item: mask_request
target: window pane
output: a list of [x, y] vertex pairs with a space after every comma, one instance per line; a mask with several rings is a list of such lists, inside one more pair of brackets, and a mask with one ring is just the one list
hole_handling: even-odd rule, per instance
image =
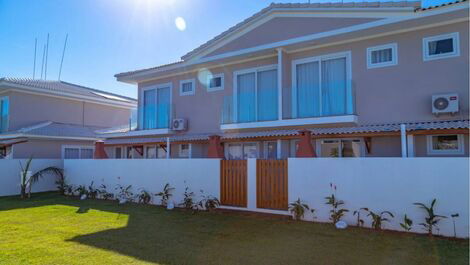
[[80, 150], [80, 159], [93, 159], [93, 149], [85, 148], [84, 148]]
[[238, 100], [238, 122], [248, 122], [255, 121], [255, 108], [256, 104], [255, 97], [255, 73], [250, 73], [237, 76]]
[[115, 147], [115, 158], [117, 159], [121, 159], [122, 157], [122, 149], [121, 147], [117, 147], [116, 149]]
[[146, 90], [148, 91], [144, 91], [144, 129], [152, 129], [156, 128], [156, 91], [154, 90]]
[[458, 142], [458, 136], [456, 135], [444, 135], [440, 136], [433, 136], [432, 138], [432, 142], [433, 150], [457, 150], [459, 149]]
[[342, 157], [359, 157], [361, 156], [360, 147], [360, 141], [350, 140], [342, 140]]
[[146, 158], [152, 159], [157, 157], [157, 150], [155, 146], [147, 146], [146, 149]]
[[429, 55], [434, 55], [453, 52], [453, 39], [451, 38], [442, 40], [435, 41], [431, 41], [428, 43], [429, 51]]
[[341, 58], [337, 59], [322, 61], [322, 116], [339, 115], [346, 114], [346, 68], [346, 58]]
[[340, 152], [339, 154], [340, 146], [340, 141], [334, 140], [326, 140], [321, 142], [321, 157], [340, 157]]
[[277, 143], [275, 142], [268, 142], [266, 143], [267, 147], [266, 148], [266, 152], [265, 157], [268, 159], [276, 159], [277, 157]]
[[277, 104], [278, 100], [277, 77], [277, 70], [271, 70], [267, 71], [258, 72], [257, 82], [258, 82], [257, 86], [258, 94], [257, 92], [258, 107], [258, 121], [264, 121], [273, 120], [277, 119], [278, 113], [278, 108]]
[[180, 157], [189, 157], [189, 144], [181, 144], [180, 149]]
[[79, 148], [65, 148], [64, 151], [64, 159], [79, 159], [79, 152], [80, 154]]
[[192, 82], [186, 82], [188, 83], [183, 83], [182, 86], [182, 91], [183, 93], [187, 92], [191, 92], [193, 90], [192, 86]]
[[385, 49], [373, 51], [371, 52], [372, 64], [388, 62], [391, 62], [392, 60], [392, 48], [387, 48], [389, 49]]
[[8, 127], [9, 111], [9, 102], [8, 98], [4, 97], [6, 98], [0, 99], [0, 132], [2, 132], [7, 131]]
[[243, 159], [243, 153], [241, 144], [229, 144], [228, 149], [228, 159]]
[[300, 64], [296, 66], [297, 99], [297, 107], [298, 117], [302, 118], [307, 117], [311, 117], [320, 116], [320, 85], [319, 66], [319, 62], [313, 62], [311, 63]]
[[126, 154], [128, 159], [129, 159], [133, 158], [133, 148], [131, 147], [126, 147]]
[[170, 89], [171, 88], [167, 87], [165, 88], [161, 88], [157, 90], [157, 128], [167, 128], [169, 127], [170, 107]]
[[252, 143], [248, 144], [244, 144], [243, 147], [243, 157], [244, 159], [251, 158], [257, 158], [257, 154], [258, 154], [257, 150], [257, 146], [255, 143]]
[[159, 146], [157, 149], [157, 158], [164, 159], [162, 158], [166, 158], [166, 149], [163, 149], [165, 148]]
[[222, 79], [221, 77], [216, 77], [214, 78], [210, 78], [209, 84], [209, 88], [220, 87], [221, 87], [221, 83]]

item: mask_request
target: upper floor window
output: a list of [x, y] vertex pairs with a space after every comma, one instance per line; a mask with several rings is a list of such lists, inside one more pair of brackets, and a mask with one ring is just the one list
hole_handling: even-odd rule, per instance
[[180, 81], [180, 94], [181, 96], [190, 95], [194, 95], [195, 93], [195, 81], [194, 79], [190, 79], [188, 80], [184, 80]]
[[378, 46], [367, 48], [367, 65], [368, 69], [396, 65], [397, 63], [397, 43], [389, 44]]
[[427, 135], [427, 150], [428, 154], [433, 155], [437, 155], [442, 154], [440, 155], [457, 154], [464, 154], [464, 142], [463, 135]]
[[171, 83], [159, 85], [154, 88], [148, 88], [144, 89], [143, 94], [143, 129], [156, 129], [169, 128], [171, 105]]
[[423, 39], [423, 57], [425, 61], [444, 58], [452, 57], [460, 55], [459, 44], [459, 32], [447, 34], [437, 36], [427, 37]]
[[224, 75], [222, 72], [221, 74], [209, 75], [207, 78], [207, 91], [211, 92], [212, 91], [216, 91], [225, 89], [224, 88]]
[[94, 147], [90, 146], [64, 146], [63, 149], [62, 155], [63, 159], [93, 159], [93, 157]]
[[8, 130], [9, 116], [9, 101], [8, 97], [0, 97], [0, 133], [5, 132]]

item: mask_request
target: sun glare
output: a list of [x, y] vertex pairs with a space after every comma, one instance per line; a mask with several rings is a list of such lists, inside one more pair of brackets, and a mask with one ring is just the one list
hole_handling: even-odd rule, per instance
[[185, 20], [181, 17], [177, 17], [175, 20], [175, 24], [178, 29], [178, 30], [183, 31], [186, 29], [186, 24]]

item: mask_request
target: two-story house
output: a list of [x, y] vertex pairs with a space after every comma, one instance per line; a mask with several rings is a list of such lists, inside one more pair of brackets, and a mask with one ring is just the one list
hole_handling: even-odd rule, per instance
[[0, 158], [28, 158], [32, 156], [36, 158], [93, 158], [94, 144], [99, 138], [94, 131], [113, 126], [129, 126], [129, 120], [131, 113], [136, 107], [138, 101], [134, 99], [62, 81], [54, 81], [8, 78], [0, 78]]
[[228, 159], [259, 158], [282, 158], [299, 156], [340, 157], [461, 156], [468, 156], [469, 110], [469, 3], [465, 0], [422, 9], [420, 1], [336, 3], [273, 4], [181, 57], [181, 61], [152, 68], [116, 74], [117, 81], [138, 85], [138, 125], [136, 130], [102, 131], [108, 156], [115, 158], [135, 158], [224, 157]]

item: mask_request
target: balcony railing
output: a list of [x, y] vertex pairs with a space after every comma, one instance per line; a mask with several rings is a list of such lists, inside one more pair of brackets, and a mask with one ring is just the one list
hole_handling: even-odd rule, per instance
[[162, 129], [167, 129], [171, 128], [171, 123], [174, 116], [173, 114], [175, 110], [174, 104], [155, 104], [157, 105], [144, 106], [142, 113], [142, 123], [141, 130]]
[[278, 119], [278, 94], [275, 90], [274, 92], [248, 93], [238, 93], [237, 95], [224, 97], [224, 101], [222, 107], [221, 124], [245, 123], [267, 121], [273, 121]]

